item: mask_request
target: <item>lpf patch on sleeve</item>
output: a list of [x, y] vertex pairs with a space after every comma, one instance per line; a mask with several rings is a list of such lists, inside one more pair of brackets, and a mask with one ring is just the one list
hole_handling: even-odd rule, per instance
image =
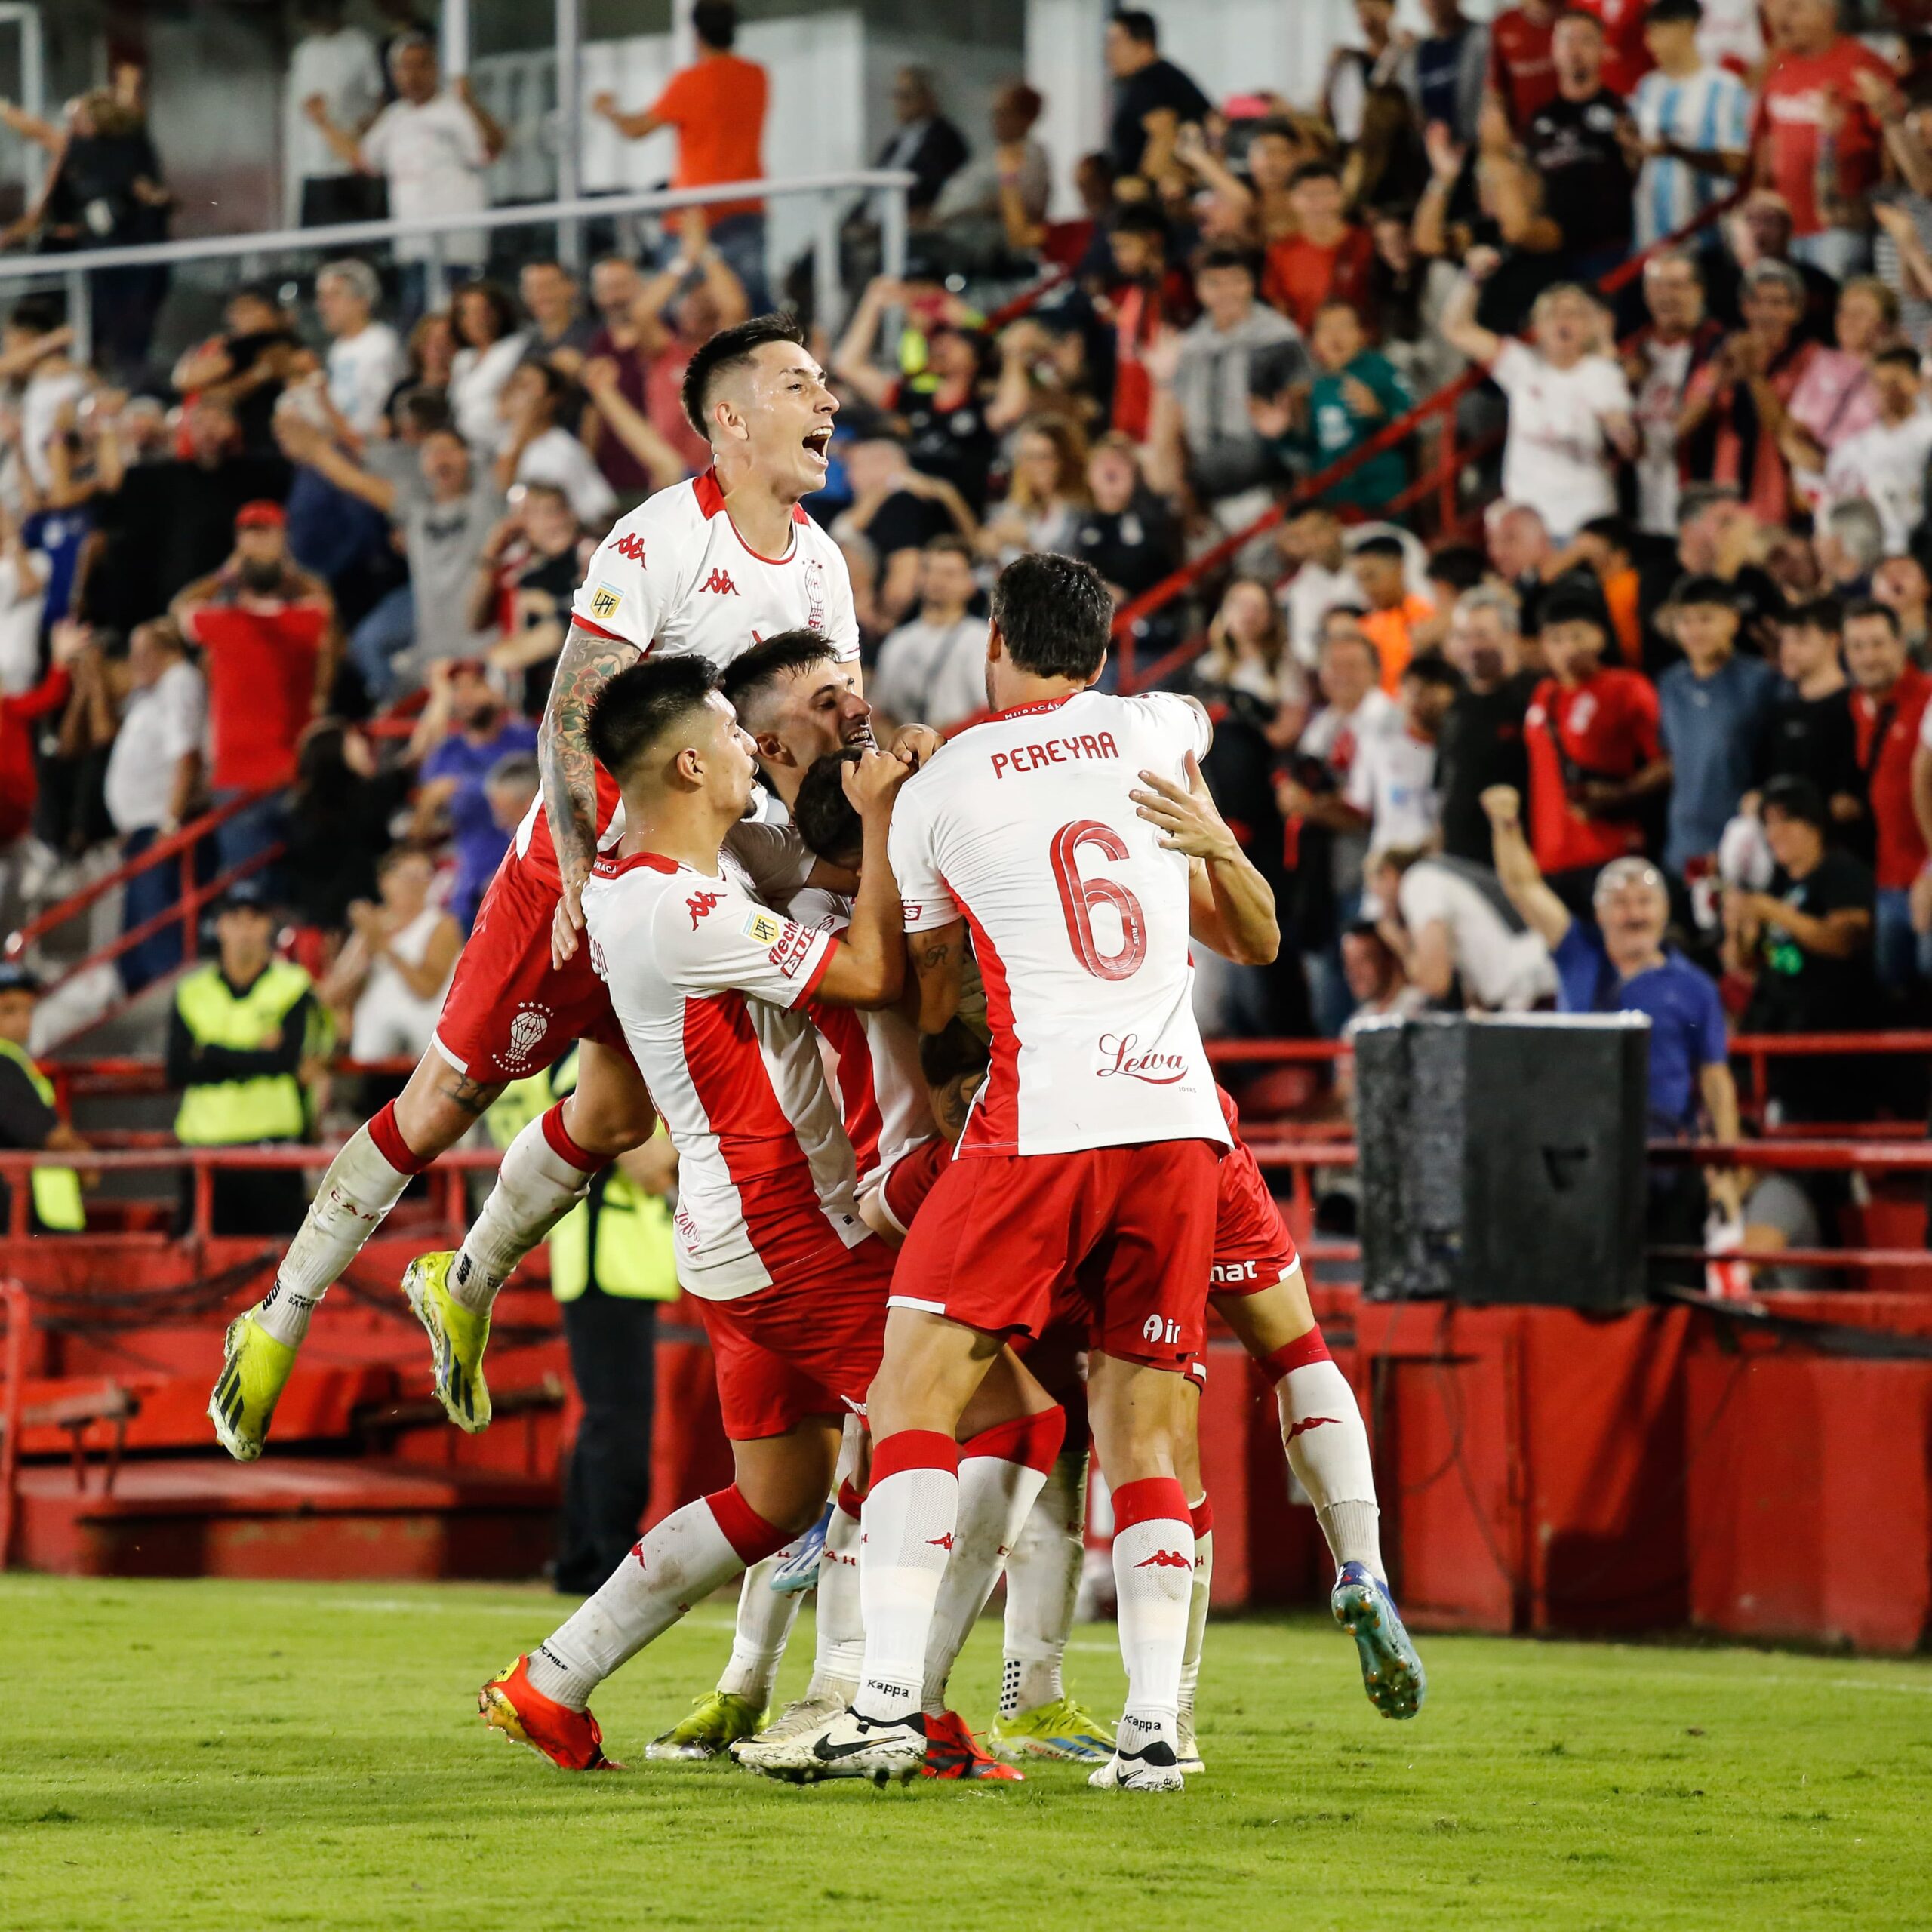
[[595, 586], [590, 603], [591, 614], [598, 620], [609, 619], [619, 610], [623, 601], [623, 592], [606, 583], [601, 581]]
[[786, 922], [777, 915], [763, 909], [755, 909], [747, 914], [742, 929], [746, 936], [758, 945], [768, 947], [776, 945], [783, 933]]

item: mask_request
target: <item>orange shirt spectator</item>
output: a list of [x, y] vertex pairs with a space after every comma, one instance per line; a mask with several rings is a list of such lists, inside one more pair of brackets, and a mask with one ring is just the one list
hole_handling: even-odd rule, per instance
[[1427, 598], [1413, 592], [1405, 594], [1399, 605], [1368, 612], [1359, 620], [1361, 631], [1376, 645], [1381, 661], [1380, 684], [1392, 696], [1398, 691], [1402, 675], [1414, 654], [1412, 634], [1414, 626], [1435, 615], [1435, 607]]
[[1383, 689], [1392, 696], [1398, 693], [1404, 671], [1414, 655], [1413, 627], [1435, 614], [1435, 605], [1427, 598], [1410, 590], [1407, 581], [1407, 555], [1399, 538], [1392, 534], [1375, 534], [1365, 537], [1354, 549], [1349, 566], [1368, 608], [1359, 620], [1361, 631], [1374, 643], [1380, 657], [1380, 681]]

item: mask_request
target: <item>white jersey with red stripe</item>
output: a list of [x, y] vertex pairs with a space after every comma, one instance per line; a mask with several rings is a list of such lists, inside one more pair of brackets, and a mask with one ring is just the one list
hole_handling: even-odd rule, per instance
[[[864, 1011], [814, 1003], [811, 1017], [838, 1058], [834, 1075], [848, 1138], [854, 1146], [860, 1195], [868, 1192], [911, 1149], [937, 1135], [919, 1062], [919, 1035], [915, 1025], [896, 1009]], [[819, 888], [808, 888], [792, 899], [788, 910], [792, 920], [813, 931], [841, 935], [850, 924], [853, 903], [851, 897]]]
[[746, 872], [726, 854], [715, 875], [651, 853], [599, 858], [583, 897], [595, 968], [605, 981], [629, 1046], [681, 1158], [675, 1228], [678, 1281], [686, 1291], [709, 1300], [736, 1300], [793, 1275], [835, 1266], [868, 1234], [854, 1204], [855, 1161], [805, 1009], [839, 942], [760, 905]]
[[[765, 558], [751, 550], [737, 534], [714, 472], [658, 491], [615, 525], [595, 553], [573, 601], [572, 619], [577, 627], [646, 654], [700, 654], [721, 669], [762, 639], [805, 626], [823, 632], [841, 659], [857, 659], [860, 644], [849, 577], [838, 546], [798, 505], [794, 506], [789, 546], [782, 558]], [[559, 875], [540, 797], [518, 826], [515, 843], [521, 860], [555, 883]], [[616, 786], [599, 768], [596, 775], [598, 849], [613, 850], [622, 836], [623, 814]]]
[[959, 1155], [1048, 1153], [1195, 1137], [1226, 1146], [1229, 1137], [1191, 1006], [1189, 860], [1164, 848], [1128, 795], [1144, 768], [1183, 782], [1186, 754], [1204, 754], [1211, 732], [1198, 706], [1168, 693], [1124, 697], [1089, 691], [997, 715], [958, 734], [903, 786], [894, 808], [889, 849], [909, 933], [929, 931], [964, 917], [985, 986], [992, 1061], [960, 1143]]

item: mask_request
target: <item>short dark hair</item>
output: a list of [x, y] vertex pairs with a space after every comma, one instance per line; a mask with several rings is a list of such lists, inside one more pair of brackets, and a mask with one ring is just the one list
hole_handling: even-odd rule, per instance
[[1839, 599], [1826, 595], [1789, 606], [1782, 621], [1793, 627], [1815, 629], [1831, 635], [1841, 632], [1845, 611]]
[[1883, 619], [1895, 638], [1903, 634], [1898, 614], [1891, 607], [1875, 598], [1866, 596], [1856, 598], [1846, 604], [1843, 613], [1843, 623], [1847, 626], [1855, 619], [1876, 617]]
[[1589, 518], [1580, 526], [1577, 534], [1593, 537], [1629, 555], [1632, 552], [1634, 538], [1629, 521], [1617, 515], [1611, 514]]
[[718, 688], [735, 709], [743, 714], [750, 701], [781, 676], [837, 657], [837, 648], [826, 635], [807, 627], [773, 634], [734, 659], [725, 667], [718, 680]]
[[863, 826], [859, 815], [844, 792], [842, 774], [845, 765], [857, 764], [862, 753], [854, 749], [825, 755], [814, 762], [804, 774], [791, 811], [794, 824], [806, 848], [831, 864], [848, 865], [854, 863], [863, 847]]
[[977, 560], [974, 546], [964, 537], [955, 531], [945, 531], [928, 540], [922, 547], [922, 554], [929, 555], [936, 553], [954, 554], [964, 558], [970, 565]]
[[1700, 24], [1703, 14], [1700, 0], [1653, 0], [1644, 16], [1646, 24]]
[[1290, 175], [1287, 185], [1291, 190], [1310, 180], [1327, 180], [1340, 183], [1342, 179], [1341, 171], [1333, 162], [1315, 158], [1303, 162], [1295, 168]]
[[928, 1088], [938, 1089], [966, 1075], [983, 1071], [989, 1066], [990, 1055], [987, 1043], [963, 1021], [955, 1017], [938, 1032], [921, 1037], [918, 1054], [921, 1075]]
[[501, 341], [518, 331], [522, 315], [518, 303], [510, 291], [497, 281], [480, 279], [463, 284], [453, 292], [451, 300], [452, 317], [458, 305], [471, 297], [480, 300], [490, 311], [495, 333], [492, 340]]
[[65, 306], [60, 297], [48, 291], [26, 295], [14, 305], [6, 316], [5, 327], [37, 335], [49, 334], [64, 325]]
[[1917, 374], [1920, 367], [1920, 358], [1918, 350], [1903, 344], [1896, 345], [1879, 349], [1872, 358], [1872, 365], [1888, 365], [1903, 367]]
[[1560, 578], [1556, 586], [1543, 598], [1537, 611], [1537, 628], [1540, 632], [1558, 624], [1580, 622], [1589, 623], [1597, 630], [1607, 647], [1611, 631], [1601, 597], [1589, 589], [1563, 585]]
[[391, 407], [391, 415], [399, 427], [406, 423], [423, 435], [454, 427], [454, 419], [445, 391], [427, 384], [415, 384], [399, 392]]
[[1194, 263], [1196, 274], [1212, 270], [1233, 269], [1241, 269], [1258, 283], [1259, 275], [1254, 257], [1250, 251], [1235, 245], [1226, 244], [1214, 245], [1203, 251]]
[[1427, 574], [1431, 581], [1444, 583], [1460, 595], [1481, 584], [1490, 574], [1486, 555], [1477, 546], [1451, 543], [1433, 553], [1428, 561]]
[[590, 715], [586, 733], [592, 753], [620, 783], [670, 726], [702, 705], [710, 694], [718, 688], [718, 672], [709, 660], [692, 654], [642, 659], [611, 678], [598, 695]]
[[693, 29], [697, 38], [706, 46], [721, 51], [729, 51], [734, 44], [737, 26], [737, 11], [731, 0], [697, 0], [690, 15]]
[[1785, 817], [1806, 822], [1823, 833], [1829, 829], [1829, 813], [1823, 792], [1814, 780], [1798, 774], [1786, 774], [1773, 777], [1766, 783], [1761, 796], [1761, 810], [1767, 811], [1775, 806]]
[[1112, 596], [1099, 571], [1082, 561], [1049, 552], [1023, 555], [1007, 566], [994, 584], [991, 611], [1008, 653], [1017, 668], [1035, 676], [1092, 678], [1106, 660], [1114, 613]]
[[1377, 534], [1367, 537], [1352, 547], [1352, 555], [1357, 558], [1365, 557], [1401, 563], [1406, 562], [1407, 551], [1401, 540], [1395, 535]]
[[1413, 657], [1401, 672], [1401, 678], [1459, 693], [1464, 687], [1462, 675], [1439, 652], [1431, 650]]
[[1150, 202], [1129, 202], [1121, 205], [1113, 212], [1109, 224], [1111, 233], [1137, 233], [1158, 237], [1164, 244], [1168, 235], [1168, 223], [1159, 209]]
[[1584, 20], [1601, 35], [1604, 31], [1602, 20], [1582, 5], [1574, 4], [1561, 8], [1555, 17], [1556, 23], [1571, 20]]
[[1128, 38], [1149, 48], [1158, 49], [1158, 26], [1153, 15], [1141, 9], [1118, 10], [1113, 16], [1112, 23], [1118, 25]]
[[795, 318], [774, 312], [756, 316], [714, 334], [691, 355], [682, 380], [680, 398], [685, 417], [698, 436], [709, 443], [710, 432], [707, 417], [712, 388], [715, 379], [731, 369], [747, 365], [755, 351], [770, 343], [784, 343], [803, 346], [805, 339], [802, 328]]

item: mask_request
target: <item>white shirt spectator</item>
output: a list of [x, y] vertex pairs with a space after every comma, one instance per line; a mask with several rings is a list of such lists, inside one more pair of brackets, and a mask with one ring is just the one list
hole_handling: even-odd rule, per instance
[[386, 324], [373, 321], [354, 335], [337, 337], [327, 352], [326, 373], [328, 394], [334, 407], [359, 435], [371, 436], [381, 427], [386, 401], [408, 371], [408, 358], [396, 332]]
[[1766, 51], [1758, 0], [1703, 0], [1702, 17], [1696, 34], [1698, 51], [1706, 61], [1730, 68], [1740, 74], [1749, 72], [1763, 60]]
[[988, 624], [986, 618], [968, 614], [947, 625], [916, 618], [898, 627], [883, 642], [867, 694], [876, 706], [900, 722], [923, 722], [943, 731], [987, 709], [985, 685]]
[[202, 672], [183, 659], [171, 664], [153, 684], [131, 693], [109, 758], [104, 781], [105, 803], [117, 832], [124, 835], [168, 823], [179, 761], [191, 752], [206, 753], [208, 736], [206, 690]]
[[292, 54], [285, 93], [284, 125], [288, 186], [288, 221], [292, 226], [300, 219], [301, 184], [305, 180], [341, 177], [350, 171], [306, 112], [305, 103], [318, 94], [327, 103], [330, 118], [338, 128], [358, 128], [374, 114], [383, 102], [384, 88], [374, 42], [362, 29], [346, 25], [334, 32], [312, 34], [299, 41]]
[[[483, 211], [489, 205], [485, 172], [488, 158], [482, 131], [475, 116], [457, 97], [446, 90], [420, 105], [398, 98], [384, 109], [361, 139], [362, 162], [387, 178], [391, 217], [398, 220], [451, 217]], [[487, 259], [487, 238], [483, 230], [458, 231], [440, 236], [444, 260], [453, 265], [480, 267]], [[394, 244], [394, 257], [399, 262], [427, 261], [432, 257], [431, 237], [399, 236]]]
[[[1280, 595], [1287, 625], [1291, 653], [1303, 667], [1312, 671], [1318, 666], [1322, 621], [1329, 611], [1340, 605], [1367, 608], [1367, 600], [1348, 561], [1337, 571], [1312, 560], [1302, 563]], [[1351, 555], [1360, 544], [1373, 538], [1392, 536], [1402, 543], [1405, 552], [1408, 589], [1427, 595], [1429, 551], [1414, 533], [1388, 522], [1377, 521], [1351, 526], [1343, 537], [1345, 550]]]
[[1617, 504], [1611, 450], [1601, 420], [1605, 415], [1632, 411], [1633, 403], [1622, 370], [1610, 357], [1588, 355], [1567, 369], [1559, 371], [1520, 341], [1506, 341], [1489, 372], [1509, 402], [1501, 495], [1508, 501], [1534, 505], [1541, 512], [1552, 540], [1560, 546], [1570, 542], [1583, 522], [1614, 512]]
[[1440, 826], [1440, 800], [1435, 783], [1436, 752], [1434, 743], [1418, 739], [1405, 728], [1376, 733], [1358, 743], [1343, 789], [1345, 801], [1370, 818], [1369, 844], [1371, 849], [1420, 847], [1432, 843]]
[[[1297, 747], [1300, 752], [1320, 760], [1333, 774], [1346, 798], [1350, 778], [1366, 745], [1385, 735], [1404, 735], [1407, 729], [1397, 702], [1378, 688], [1372, 688], [1352, 712], [1330, 704], [1317, 713], [1304, 729]], [[1363, 863], [1368, 848], [1367, 835], [1360, 832], [1337, 832], [1331, 840], [1331, 880], [1337, 894], [1346, 896], [1360, 889]]]
[[[1738, 75], [1712, 63], [1681, 79], [1654, 69], [1641, 78], [1631, 97], [1631, 112], [1640, 132], [1647, 140], [1663, 140], [1695, 152], [1744, 152], [1749, 148], [1752, 100]], [[1733, 185], [1718, 173], [1703, 171], [1681, 160], [1661, 157], [1646, 160], [1638, 177], [1635, 205], [1637, 246], [1644, 249], [1685, 227], [1709, 207], [1734, 192]]]
[[1830, 454], [1826, 472], [1825, 494], [1830, 504], [1863, 497], [1869, 500], [1881, 518], [1888, 554], [1906, 551], [1911, 534], [1924, 517], [1925, 466], [1932, 452], [1932, 412], [1922, 411], [1896, 426], [1879, 422], [1839, 444]]
[[[358, 1062], [419, 1057], [429, 1046], [449, 981], [427, 998], [413, 993], [395, 961], [386, 954], [376, 958], [353, 1009], [350, 1054]], [[389, 949], [405, 964], [420, 968], [436, 931], [448, 915], [441, 905], [432, 903], [393, 936]]]
[[46, 451], [56, 432], [56, 425], [63, 410], [71, 405], [76, 407], [90, 390], [92, 380], [85, 371], [72, 368], [35, 371], [23, 384], [20, 401], [20, 449], [23, 461], [35, 488], [44, 497], [54, 481]]
[[523, 483], [543, 482], [564, 490], [579, 522], [595, 531], [608, 524], [617, 512], [618, 499], [590, 453], [580, 440], [562, 427], [554, 425], [527, 444], [518, 461], [515, 480]]
[[1678, 534], [1681, 482], [1675, 426], [1689, 380], [1694, 344], [1689, 339], [1675, 345], [1651, 342], [1645, 352], [1648, 366], [1635, 398], [1635, 414], [1641, 443], [1635, 466], [1638, 528], [1647, 534], [1673, 537]]
[[39, 679], [39, 641], [49, 565], [45, 553], [17, 552], [0, 555], [0, 695], [14, 696], [31, 689]]
[[494, 454], [503, 448], [511, 432], [499, 408], [502, 392], [524, 358], [530, 340], [525, 333], [514, 333], [481, 349], [467, 346], [458, 349], [453, 360], [448, 395], [457, 427], [475, 453]]
[[1419, 939], [1428, 926], [1441, 921], [1447, 928], [1450, 946], [1466, 995], [1488, 1011], [1526, 1011], [1558, 990], [1554, 968], [1544, 942], [1509, 909], [1498, 887], [1492, 897], [1453, 861], [1426, 858], [1411, 866], [1403, 875], [1398, 894], [1398, 909], [1411, 939]]

